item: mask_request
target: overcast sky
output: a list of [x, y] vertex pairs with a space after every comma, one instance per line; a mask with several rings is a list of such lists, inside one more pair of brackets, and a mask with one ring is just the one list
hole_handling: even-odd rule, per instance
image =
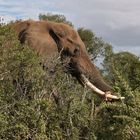
[[88, 28], [93, 30], [96, 35], [103, 38], [107, 42], [112, 44], [115, 51], [128, 51], [136, 54], [140, 57], [140, 0], [22, 0], [24, 1], [16, 0], [0, 0], [0, 16], [3, 16], [6, 22], [10, 20], [21, 19], [27, 19], [29, 18], [34, 19], [38, 19], [38, 15], [41, 13], [44, 14], [48, 12], [64, 14], [67, 18], [69, 20], [76, 26], [74, 27], [83, 27]]

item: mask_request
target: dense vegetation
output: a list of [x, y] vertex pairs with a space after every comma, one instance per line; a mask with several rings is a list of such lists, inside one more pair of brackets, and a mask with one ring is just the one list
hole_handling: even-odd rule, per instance
[[[90, 91], [78, 84], [74, 78], [64, 72], [64, 69], [61, 65], [58, 59], [52, 61], [49, 70], [44, 70], [40, 64], [42, 58], [40, 58], [26, 45], [21, 45], [8, 24], [4, 26], [0, 26], [0, 139], [7, 140], [139, 140], [140, 138], [140, 62], [139, 58], [133, 54], [126, 52], [122, 52], [115, 54], [112, 49], [112, 46], [96, 36], [91, 30], [82, 28], [78, 29], [79, 34], [87, 47], [92, 59], [94, 60], [99, 57], [102, 57], [103, 61], [103, 66], [101, 70], [102, 73], [108, 82], [113, 85], [116, 91], [126, 97], [126, 100], [121, 102], [107, 103]], [[47, 19], [69, 23], [64, 16], [47, 14], [49, 15], [40, 15], [39, 19]], [[87, 36], [84, 36], [86, 32]]]

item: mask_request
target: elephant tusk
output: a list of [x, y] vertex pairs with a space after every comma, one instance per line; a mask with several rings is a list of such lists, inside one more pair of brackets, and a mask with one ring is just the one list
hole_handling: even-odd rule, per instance
[[106, 99], [111, 99], [118, 100], [122, 100], [126, 98], [124, 97], [120, 97], [113, 95], [107, 93], [107, 94], [101, 90], [99, 89], [95, 86], [83, 75], [81, 75], [81, 78], [83, 82], [86, 86], [90, 88], [95, 92], [102, 96], [105, 96]]

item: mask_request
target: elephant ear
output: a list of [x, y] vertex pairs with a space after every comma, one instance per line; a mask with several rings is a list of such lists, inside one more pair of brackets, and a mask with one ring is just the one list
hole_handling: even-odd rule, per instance
[[66, 33], [64, 29], [60, 27], [56, 26], [52, 26], [50, 30], [49, 31], [50, 36], [51, 36], [57, 45], [58, 47], [58, 51], [61, 51], [64, 46], [62, 45], [63, 43], [61, 42], [64, 42], [64, 39], [66, 35]]
[[13, 28], [16, 32], [18, 36], [18, 40], [19, 39], [21, 44], [23, 44], [24, 43], [26, 39], [26, 35], [27, 33], [26, 32], [29, 26], [30, 26], [30, 22], [32, 21], [24, 21], [26, 22], [21, 22], [15, 23], [14, 27]]
[[49, 31], [50, 36], [51, 36], [57, 45], [59, 53], [62, 49], [63, 50], [63, 54], [69, 56], [67, 55], [72, 56], [76, 56], [74, 55], [78, 56], [79, 54], [79, 46], [76, 41], [71, 38], [72, 35], [70, 34], [68, 30], [70, 29], [65, 27], [63, 29], [63, 26], [57, 27], [59, 26], [53, 26]]

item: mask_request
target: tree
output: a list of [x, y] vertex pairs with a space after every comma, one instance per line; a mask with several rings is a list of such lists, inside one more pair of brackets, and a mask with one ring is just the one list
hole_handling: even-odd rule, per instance
[[[117, 73], [114, 71], [119, 71], [119, 72], [127, 82], [132, 89], [132, 90], [139, 89], [140, 79], [140, 62], [139, 57], [135, 56], [135, 55], [128, 52], [113, 53], [112, 48], [110, 48], [106, 49], [106, 50], [104, 62], [104, 72], [110, 81], [111, 81], [114, 85], [117, 80]], [[121, 85], [120, 86], [121, 88]]]
[[111, 46], [109, 44], [102, 40], [102, 38], [98, 37], [94, 34], [92, 30], [83, 28], [79, 28], [78, 31], [79, 34], [87, 49], [91, 56], [91, 60], [92, 59], [94, 60], [100, 58], [98, 57], [103, 57], [104, 55], [105, 50], [107, 46]]
[[133, 54], [132, 54], [128, 52], [119, 52], [121, 53], [114, 54], [113, 60], [114, 62], [114, 68], [115, 66], [117, 70], [121, 73], [128, 83], [132, 89], [132, 90], [139, 89], [140, 91], [140, 86], [139, 88], [140, 82], [140, 62], [138, 57]]
[[73, 24], [69, 21], [68, 21], [64, 15], [58, 14], [46, 13], [48, 14], [40, 14], [39, 16], [39, 20], [47, 20], [56, 22], [61, 23], [61, 22], [64, 23], [69, 24], [67, 25], [73, 26]]

